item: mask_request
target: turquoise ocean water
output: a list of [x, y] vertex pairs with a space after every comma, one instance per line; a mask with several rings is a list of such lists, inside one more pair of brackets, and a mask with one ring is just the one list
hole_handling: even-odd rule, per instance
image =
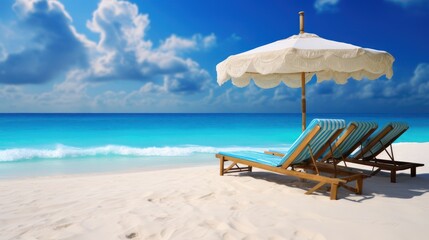
[[[217, 164], [214, 153], [221, 151], [248, 150], [262, 151], [269, 148], [287, 149], [301, 132], [301, 114], [295, 114], [0, 114], [0, 178], [57, 175], [77, 173], [109, 172], [208, 164]], [[380, 126], [390, 121], [406, 121], [411, 127], [397, 142], [429, 142], [429, 114], [418, 115], [320, 114], [308, 114], [308, 122], [313, 118], [341, 118], [348, 122], [354, 120], [369, 120], [378, 122]]]

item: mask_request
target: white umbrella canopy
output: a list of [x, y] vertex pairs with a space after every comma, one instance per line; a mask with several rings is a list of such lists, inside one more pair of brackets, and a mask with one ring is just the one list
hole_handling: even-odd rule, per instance
[[350, 77], [359, 80], [365, 78], [373, 80], [385, 75], [389, 79], [393, 76], [392, 65], [394, 60], [393, 56], [384, 51], [375, 50], [352, 45], [345, 43], [328, 40], [311, 33], [302, 33], [304, 34], [294, 35], [286, 39], [277, 41], [251, 50], [240, 54], [230, 56], [216, 66], [218, 84], [222, 85], [230, 79], [235, 86], [242, 87], [249, 85], [251, 79], [253, 79], [256, 85], [262, 88], [272, 88], [277, 86], [282, 82], [288, 86], [294, 88], [301, 87], [301, 72], [306, 73], [306, 81], [309, 81], [316, 74], [318, 83], [327, 80], [333, 80], [338, 84], [345, 84]]
[[304, 13], [300, 11], [300, 34], [259, 47], [246, 52], [231, 56], [219, 63], [216, 67], [218, 84], [221, 85], [230, 80], [235, 86], [244, 87], [248, 85], [252, 78], [256, 85], [262, 88], [272, 88], [277, 86], [282, 82], [288, 86], [294, 88], [302, 88], [302, 119], [303, 130], [305, 130], [306, 113], [305, 90], [305, 84], [310, 81], [315, 74], [318, 82], [329, 80], [333, 80], [338, 84], [345, 84], [350, 77], [359, 80], [365, 78], [373, 80], [385, 75], [389, 80], [393, 74], [392, 66], [395, 58], [387, 52], [373, 49], [365, 48], [349, 44], [325, 39], [310, 33], [304, 33]]

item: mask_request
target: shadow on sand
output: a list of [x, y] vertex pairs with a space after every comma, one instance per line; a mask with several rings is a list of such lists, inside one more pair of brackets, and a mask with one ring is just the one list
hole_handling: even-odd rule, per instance
[[[389, 173], [381, 172], [374, 176], [364, 179], [363, 194], [359, 196], [344, 189], [345, 188], [340, 188], [338, 195], [338, 199], [344, 199], [356, 202], [360, 202], [380, 196], [390, 198], [409, 199], [421, 196], [429, 191], [429, 173], [425, 173], [419, 174], [415, 177], [410, 177], [409, 172], [397, 172], [397, 183], [391, 183]], [[302, 189], [307, 190], [313, 187], [315, 183], [311, 181], [299, 179], [295, 177], [287, 176], [269, 172], [260, 172], [257, 171], [253, 172], [249, 172], [241, 173], [234, 176], [247, 176], [264, 180], [289, 187], [301, 188]], [[329, 186], [327, 186], [315, 194], [321, 194], [329, 196], [328, 190]]]

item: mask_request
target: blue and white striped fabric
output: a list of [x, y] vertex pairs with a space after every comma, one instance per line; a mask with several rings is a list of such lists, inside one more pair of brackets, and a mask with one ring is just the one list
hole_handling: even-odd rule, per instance
[[243, 159], [254, 162], [276, 167], [280, 165], [281, 165], [282, 158], [277, 156], [266, 154], [262, 152], [248, 151], [238, 151], [236, 152], [220, 152], [219, 154], [227, 156], [232, 157]]
[[[401, 122], [393, 122], [388, 124], [383, 128], [376, 132], [366, 141], [361, 150], [372, 141], [370, 140], [374, 138], [378, 135], [385, 129], [389, 126], [393, 127], [394, 128], [376, 144], [371, 148], [369, 152], [364, 153], [363, 158], [376, 157], [375, 154], [377, 154], [385, 148], [389, 146], [387, 145], [394, 139], [400, 136], [402, 132], [408, 129], [409, 127], [407, 123]], [[352, 157], [356, 157], [360, 152], [359, 150], [358, 152], [354, 153]]]
[[[340, 159], [343, 155], [347, 153], [351, 153], [354, 149], [350, 149], [354, 146], [370, 131], [377, 128], [378, 124], [375, 122], [352, 122], [347, 125], [347, 127], [343, 132], [338, 138], [339, 139], [345, 134], [347, 129], [348, 129], [353, 123], [356, 127], [352, 133], [339, 145], [337, 147], [333, 152], [333, 157], [336, 159]], [[328, 150], [325, 154], [325, 155], [331, 152], [329, 148]]]
[[[318, 152], [323, 146], [333, 135], [336, 131], [345, 127], [345, 121], [340, 119], [314, 119], [307, 128], [298, 138], [293, 144], [289, 150], [284, 157], [280, 157], [262, 153], [256, 152], [247, 151], [239, 152], [220, 152], [219, 154], [227, 156], [239, 158], [272, 166], [280, 166], [286, 161], [287, 161], [297, 148], [303, 141], [307, 136], [317, 125], [320, 126], [320, 130], [317, 133], [311, 140], [309, 144], [313, 152], [314, 153]], [[291, 164], [296, 164], [301, 163], [311, 158], [309, 149], [307, 146], [294, 160]]]
[[[302, 142], [309, 133], [318, 125], [320, 126], [320, 130], [312, 139], [309, 143], [313, 154], [317, 153], [323, 146], [333, 135], [337, 130], [342, 129], [346, 126], [344, 120], [340, 119], [314, 119], [307, 128], [299, 137], [294, 143], [282, 159], [280, 165], [289, 160], [289, 159], [296, 149]], [[311, 155], [310, 151], [307, 146], [294, 160], [291, 164], [298, 164], [310, 159], [311, 159]]]

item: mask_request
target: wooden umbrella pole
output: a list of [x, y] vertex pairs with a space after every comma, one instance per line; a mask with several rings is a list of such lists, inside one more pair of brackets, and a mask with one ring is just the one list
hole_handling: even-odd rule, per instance
[[[305, 74], [303, 71], [301, 74], [301, 79], [302, 97], [301, 96], [302, 104], [302, 131], [305, 131], [306, 127], [306, 102], [305, 83]], [[300, 34], [303, 34], [304, 32], [304, 12], [302, 11], [299, 12], [300, 18]]]
[[305, 84], [305, 74], [303, 71], [301, 74], [302, 96], [301, 95], [302, 104], [302, 131], [305, 131], [306, 127], [306, 101]]

